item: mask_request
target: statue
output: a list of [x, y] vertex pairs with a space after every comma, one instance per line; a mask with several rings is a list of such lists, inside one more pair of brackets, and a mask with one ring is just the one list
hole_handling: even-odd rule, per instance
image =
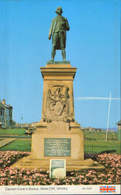
[[52, 36], [52, 45], [51, 60], [53, 63], [55, 55], [56, 54], [56, 50], [61, 50], [62, 54], [63, 61], [66, 61], [66, 50], [65, 52], [66, 44], [66, 30], [67, 32], [70, 28], [68, 22], [68, 20], [62, 16], [63, 11], [61, 7], [58, 7], [56, 10], [57, 15], [52, 21], [52, 22], [49, 33], [49, 38], [48, 36], [49, 40], [50, 40]]

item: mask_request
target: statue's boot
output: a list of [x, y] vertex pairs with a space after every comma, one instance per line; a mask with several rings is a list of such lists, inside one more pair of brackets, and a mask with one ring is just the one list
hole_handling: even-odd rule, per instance
[[56, 51], [53, 47], [51, 54], [51, 61], [54, 61], [55, 56], [56, 52]]
[[62, 49], [62, 53], [63, 61], [66, 61], [66, 55], [65, 48], [63, 51]]

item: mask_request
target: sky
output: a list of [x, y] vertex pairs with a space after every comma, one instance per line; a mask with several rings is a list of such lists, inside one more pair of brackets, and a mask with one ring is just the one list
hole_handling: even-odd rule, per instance
[[[67, 42], [66, 46], [67, 60], [69, 60], [72, 66], [77, 68], [77, 72], [73, 83], [74, 91], [74, 101], [75, 119], [81, 126], [86, 127], [106, 128], [107, 124], [108, 110], [109, 100], [83, 100], [78, 98], [82, 97], [109, 97], [109, 93], [114, 98], [120, 98], [120, 0], [0, 0], [0, 99], [6, 98], [6, 103], [13, 106], [13, 118], [16, 122], [27, 123], [35, 122], [41, 119], [42, 100], [43, 90], [43, 81], [40, 70], [40, 67], [46, 66], [47, 61], [51, 59], [51, 52], [52, 44], [51, 40], [48, 40], [48, 35], [51, 22], [56, 15], [55, 11], [57, 7], [61, 6], [63, 9], [63, 16], [68, 19], [70, 27], [70, 31], [67, 32]], [[112, 100], [110, 110], [109, 128], [113, 128], [117, 126], [116, 124], [120, 119], [120, 101], [118, 100]], [[55, 58], [56, 61], [62, 60], [61, 52], [58, 50]]]

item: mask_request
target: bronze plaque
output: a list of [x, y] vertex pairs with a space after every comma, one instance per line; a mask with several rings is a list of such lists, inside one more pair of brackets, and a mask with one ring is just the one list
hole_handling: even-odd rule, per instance
[[72, 155], [71, 154], [71, 138], [44, 138], [44, 156], [58, 156], [56, 157], [60, 156], [58, 157], [62, 156], [63, 157]]

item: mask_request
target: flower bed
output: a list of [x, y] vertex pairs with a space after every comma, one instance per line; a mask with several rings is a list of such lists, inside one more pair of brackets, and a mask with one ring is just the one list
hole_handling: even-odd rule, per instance
[[30, 153], [24, 152], [8, 151], [2, 152], [4, 151], [0, 151], [0, 169], [3, 168], [7, 167], [14, 163], [15, 162], [19, 159], [23, 157], [28, 155]]
[[[17, 152], [5, 152], [2, 155], [0, 151], [0, 155], [3, 162], [4, 161], [0, 170], [0, 185], [69, 185], [90, 184], [120, 184], [120, 179], [121, 181], [120, 174], [121, 165], [120, 163], [121, 159], [121, 155], [113, 154], [103, 154], [97, 155], [97, 161], [105, 166], [105, 170], [101, 171], [91, 170], [90, 169], [86, 170], [74, 171], [68, 172], [66, 178], [62, 179], [50, 179], [49, 177], [49, 173], [47, 172], [42, 172], [42, 170], [35, 169], [31, 170], [22, 168], [23, 169], [11, 168], [7, 166], [9, 166], [19, 158], [28, 154], [29, 153]], [[10, 161], [9, 163], [7, 162]]]

